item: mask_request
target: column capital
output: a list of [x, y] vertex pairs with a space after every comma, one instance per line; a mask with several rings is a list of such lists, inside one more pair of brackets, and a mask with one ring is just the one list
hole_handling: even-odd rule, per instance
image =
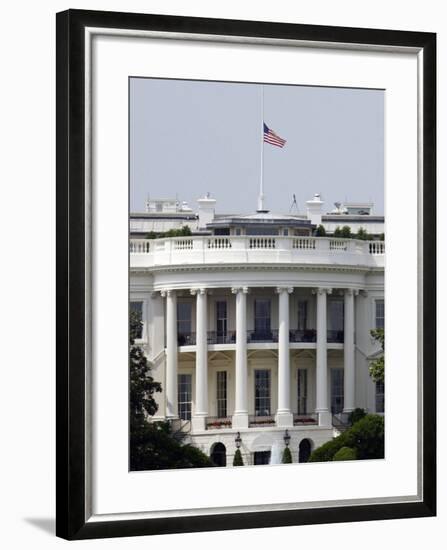
[[210, 292], [208, 289], [204, 288], [196, 288], [194, 289], [190, 289], [190, 294], [194, 296], [194, 295], [199, 294], [201, 295], [210, 294]]
[[368, 290], [364, 289], [361, 289], [359, 292], [361, 296], [365, 298], [368, 297]]
[[324, 294], [328, 294], [328, 295], [332, 294], [332, 288], [326, 288], [320, 287], [322, 288], [317, 288], [312, 290], [312, 294], [322, 295]]
[[241, 292], [244, 294], [248, 294], [250, 291], [251, 290], [247, 287], [233, 287], [232, 286], [231, 291], [234, 294], [238, 294], [236, 293]]
[[163, 297], [170, 297], [175, 295], [175, 290], [173, 289], [164, 289], [160, 291], [160, 295]]
[[344, 294], [350, 296], [358, 296], [359, 292], [359, 290], [358, 289], [348, 288], [344, 290]]
[[286, 292], [289, 294], [293, 293], [294, 290], [293, 287], [276, 287], [275, 291], [278, 295], [279, 294], [282, 292]]

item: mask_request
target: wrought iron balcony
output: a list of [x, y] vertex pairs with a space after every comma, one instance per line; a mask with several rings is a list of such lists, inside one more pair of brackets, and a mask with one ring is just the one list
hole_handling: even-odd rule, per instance
[[273, 416], [271, 415], [257, 416], [259, 415], [249, 415], [249, 427], [269, 427], [273, 425], [275, 425], [275, 420]]
[[194, 332], [191, 332], [187, 333], [178, 333], [177, 339], [178, 343], [178, 346], [196, 345], [196, 333]]
[[206, 422], [206, 430], [231, 428], [232, 426], [232, 422], [231, 417], [227, 416], [225, 417], [207, 417]]
[[315, 329], [309, 329], [303, 330], [298, 329], [294, 330], [290, 330], [290, 343], [311, 343], [316, 342], [316, 336], [317, 334]]
[[294, 413], [293, 416], [293, 420], [294, 426], [309, 425], [317, 425], [318, 423], [318, 415], [317, 413], [313, 413], [299, 414]]
[[278, 330], [274, 330], [270, 329], [271, 330], [253, 330], [247, 331], [247, 343], [265, 343], [278, 342]]
[[327, 333], [327, 342], [330, 343], [343, 343], [344, 341], [344, 331], [342, 330], [328, 330]]
[[236, 341], [236, 335], [235, 331], [220, 332], [212, 331], [208, 331], [208, 337], [207, 335], [208, 344], [234, 344]]

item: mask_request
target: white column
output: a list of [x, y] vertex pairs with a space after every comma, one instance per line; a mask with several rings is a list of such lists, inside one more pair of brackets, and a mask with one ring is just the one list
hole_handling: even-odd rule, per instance
[[232, 428], [248, 428], [248, 407], [247, 384], [247, 322], [246, 307], [248, 288], [243, 288], [232, 288], [232, 293], [236, 294], [236, 329], [235, 384], [235, 408], [232, 420]]
[[177, 344], [177, 296], [174, 290], [163, 291], [161, 296], [166, 296], [166, 416], [169, 420], [178, 418], [178, 391], [177, 368]]
[[196, 295], [196, 371], [195, 382], [196, 386], [195, 403], [195, 410], [192, 419], [192, 426], [194, 431], [206, 429], [206, 418], [208, 415], [208, 385], [207, 380], [208, 376], [207, 345], [207, 290], [202, 288], [197, 290], [191, 290], [191, 294]]
[[320, 288], [316, 290], [317, 302], [317, 340], [316, 363], [316, 411], [319, 416], [319, 425], [324, 426], [331, 426], [331, 416], [328, 405], [328, 383], [327, 360], [327, 294], [331, 294], [331, 289]]
[[351, 412], [355, 407], [355, 358], [354, 335], [354, 298], [355, 292], [351, 289], [346, 289], [344, 296], [344, 407], [343, 412]]
[[290, 362], [289, 339], [289, 294], [293, 292], [293, 288], [289, 288], [277, 287], [279, 306], [279, 321], [278, 325], [279, 329], [278, 340], [278, 407], [276, 415], [276, 425], [279, 427], [293, 427], [293, 416], [290, 403]]

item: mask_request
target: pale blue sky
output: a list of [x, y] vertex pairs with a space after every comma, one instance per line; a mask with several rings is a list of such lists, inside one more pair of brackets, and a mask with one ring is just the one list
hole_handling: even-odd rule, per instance
[[[295, 193], [300, 212], [305, 211], [305, 202], [317, 192], [321, 193], [327, 210], [331, 210], [335, 201], [374, 201], [376, 214], [383, 214], [384, 186], [384, 92], [379, 90], [273, 85], [264, 85], [264, 107], [262, 115], [262, 85], [254, 84], [131, 78], [130, 85], [130, 206], [132, 212], [143, 211], [148, 193], [153, 198], [176, 198], [187, 201], [195, 211], [197, 198], [208, 192], [217, 199], [217, 213], [248, 213], [256, 211], [261, 168], [261, 147], [264, 147], [264, 182], [266, 207], [273, 212], [288, 213]], [[262, 117], [268, 126], [287, 141], [283, 149], [262, 143]]]

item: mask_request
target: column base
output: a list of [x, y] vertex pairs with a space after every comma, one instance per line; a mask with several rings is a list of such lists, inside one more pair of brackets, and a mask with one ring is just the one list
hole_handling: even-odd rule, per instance
[[234, 414], [232, 418], [232, 428], [235, 429], [244, 429], [248, 428], [248, 414], [244, 413], [237, 413], [239, 414]]
[[192, 432], [193, 431], [202, 431], [206, 430], [206, 423], [207, 415], [202, 415], [200, 416], [192, 416], [191, 421]]
[[290, 412], [283, 411], [281, 412], [277, 412], [276, 416], [275, 417], [276, 426], [278, 427], [282, 427], [286, 428], [293, 427], [293, 414]]
[[332, 426], [332, 415], [328, 410], [324, 410], [322, 411], [316, 411], [318, 414], [318, 424], [319, 426], [330, 427]]

